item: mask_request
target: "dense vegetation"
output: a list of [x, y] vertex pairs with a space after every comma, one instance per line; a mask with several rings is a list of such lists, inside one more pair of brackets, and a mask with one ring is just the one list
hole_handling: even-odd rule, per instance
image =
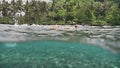
[[27, 3], [23, 4], [22, 0], [19, 0], [15, 2], [15, 0], [11, 0], [13, 1], [10, 3], [6, 2], [8, 1], [3, 0], [1, 4], [0, 2], [0, 23], [8, 24], [12, 24], [16, 23], [21, 24], [81, 24], [98, 25], [120, 25], [120, 0], [51, 0], [53, 1], [49, 3], [38, 1], [32, 0], [31, 2], [27, 1], [25, 2]]

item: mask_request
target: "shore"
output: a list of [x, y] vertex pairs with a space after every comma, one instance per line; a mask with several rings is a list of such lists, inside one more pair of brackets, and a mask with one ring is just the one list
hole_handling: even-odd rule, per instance
[[[33, 39], [35, 38], [36, 39], [40, 39], [42, 37], [59, 37], [63, 36], [63, 38], [65, 33], [68, 36], [77, 36], [78, 35], [85, 36], [98, 38], [99, 36], [99, 38], [104, 37], [109, 38], [113, 40], [115, 40], [117, 35], [118, 40], [119, 39], [120, 39], [119, 33], [120, 31], [120, 26], [90, 26], [74, 25], [34, 25], [36, 24], [31, 25], [23, 24], [24, 25], [19, 25], [15, 24], [15, 25], [4, 24], [0, 24], [0, 39], [1, 43], [3, 41], [21, 41]], [[114, 35], [113, 37], [114, 33], [118, 34], [115, 36]], [[77, 35], [76, 34], [77, 32]]]
[[[43, 40], [55, 40], [71, 42], [76, 42], [83, 43], [87, 44], [98, 45], [103, 48], [105, 48], [109, 50], [111, 50], [111, 46], [112, 48], [113, 46], [112, 51], [115, 51], [117, 46], [118, 50], [120, 47], [120, 26], [90, 26], [74, 25], [26, 25], [28, 24], [20, 25], [12, 25], [4, 24], [0, 24], [0, 43], [6, 42], [4, 43], [9, 43], [13, 44], [14, 47], [15, 43], [20, 42], [31, 41], [40, 40], [38, 41]], [[76, 26], [78, 27], [75, 27]]]

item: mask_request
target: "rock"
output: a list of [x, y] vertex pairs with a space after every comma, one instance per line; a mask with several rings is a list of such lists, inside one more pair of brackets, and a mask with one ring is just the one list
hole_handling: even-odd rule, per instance
[[115, 40], [115, 37], [112, 35], [106, 35], [106, 39], [107, 38], [111, 40]]

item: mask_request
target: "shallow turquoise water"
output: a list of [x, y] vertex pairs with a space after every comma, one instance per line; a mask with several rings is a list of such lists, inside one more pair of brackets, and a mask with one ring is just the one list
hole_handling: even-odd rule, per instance
[[37, 41], [16, 42], [1, 42], [0, 45], [0, 68], [120, 68], [120, 54], [118, 53], [112, 53], [112, 52], [101, 48], [93, 45], [80, 43], [81, 42], [71, 42], [67, 41], [49, 40], [39, 40]]

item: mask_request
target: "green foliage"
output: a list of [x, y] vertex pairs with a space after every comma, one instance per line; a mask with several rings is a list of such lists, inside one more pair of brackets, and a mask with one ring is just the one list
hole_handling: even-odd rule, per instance
[[56, 17], [60, 20], [64, 21], [64, 20], [66, 16], [66, 10], [58, 10], [57, 15], [56, 13]]
[[120, 9], [116, 7], [118, 6], [117, 5], [113, 5], [110, 9], [106, 17], [107, 22], [112, 25], [120, 25]]
[[[33, 0], [29, 2], [28, 0], [26, 2], [26, 4], [21, 4], [23, 3], [22, 0], [19, 0], [15, 2], [15, 0], [12, 0], [11, 4], [10, 5], [7, 1], [3, 0], [3, 3], [0, 3], [0, 11], [2, 11], [2, 13], [0, 17], [0, 23], [9, 24], [13, 24], [17, 22], [19, 24], [82, 24], [99, 25], [120, 25], [119, 20], [120, 22], [120, 0], [86, 0], [88, 1], [82, 0], [51, 0], [54, 2], [49, 3], [38, 1]], [[24, 16], [20, 15], [19, 17], [16, 17], [16, 13], [21, 11], [25, 12], [25, 14]]]
[[3, 17], [5, 18], [0, 19], [0, 24], [9, 24], [7, 23], [12, 24], [13, 24], [12, 19], [11, 19], [8, 17]]
[[96, 20], [94, 21], [90, 24], [98, 26], [101, 25], [99, 26], [107, 25], [106, 21], [100, 20]]

